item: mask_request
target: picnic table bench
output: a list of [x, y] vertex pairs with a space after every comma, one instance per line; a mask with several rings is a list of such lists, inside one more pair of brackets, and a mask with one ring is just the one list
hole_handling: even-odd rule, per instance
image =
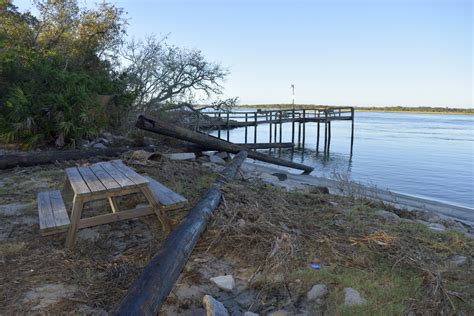
[[[38, 197], [38, 211], [41, 235], [47, 235], [68, 231], [66, 246], [72, 248], [75, 242], [78, 229], [129, 219], [152, 214], [157, 215], [165, 231], [170, 232], [170, 222], [164, 211], [185, 207], [186, 199], [150, 177], [140, 175], [120, 160], [114, 160], [107, 162], [101, 162], [86, 166], [69, 168], [65, 169], [67, 178], [65, 184], [65, 189], [72, 189], [74, 196], [72, 206], [71, 217], [69, 217], [63, 200], [60, 191], [39, 192]], [[81, 218], [84, 203], [107, 198], [112, 209], [112, 213], [85, 218]], [[115, 200], [119, 196], [129, 195], [134, 193], [142, 193], [148, 202], [147, 206], [140, 206], [127, 210], [120, 210]]]

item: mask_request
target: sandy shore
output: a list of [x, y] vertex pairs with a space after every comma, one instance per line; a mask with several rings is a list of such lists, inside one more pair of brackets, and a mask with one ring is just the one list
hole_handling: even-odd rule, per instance
[[[374, 199], [388, 203], [398, 208], [405, 208], [409, 210], [424, 210], [455, 219], [469, 225], [474, 226], [474, 209], [450, 204], [428, 199], [366, 186], [352, 182], [346, 182], [344, 183], [326, 178], [309, 175], [295, 174], [283, 169], [257, 163], [248, 159], [242, 168], [246, 173], [258, 175], [266, 181], [285, 188], [290, 191], [302, 188], [306, 185], [327, 187], [331, 194], [342, 195], [354, 195]], [[286, 180], [279, 180], [283, 177], [279, 174], [285, 174]], [[274, 174], [280, 175], [280, 177], [274, 176]]]

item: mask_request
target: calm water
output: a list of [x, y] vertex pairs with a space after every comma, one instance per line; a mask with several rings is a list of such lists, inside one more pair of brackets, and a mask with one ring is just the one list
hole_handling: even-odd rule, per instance
[[[356, 181], [377, 186], [379, 188], [429, 198], [454, 204], [474, 208], [474, 116], [424, 114], [356, 112], [354, 153], [351, 160], [350, 153], [350, 122], [332, 122], [331, 156], [326, 157], [316, 152], [316, 127], [314, 123], [307, 124], [305, 150], [270, 150], [270, 154], [316, 167], [313, 175], [332, 177], [338, 174]], [[268, 142], [268, 125], [258, 125], [258, 142]], [[244, 128], [230, 130], [230, 141], [243, 142]], [[291, 141], [291, 123], [285, 123], [283, 127], [283, 141]], [[249, 140], [253, 138], [253, 128], [249, 128]], [[319, 148], [323, 147], [323, 136]]]

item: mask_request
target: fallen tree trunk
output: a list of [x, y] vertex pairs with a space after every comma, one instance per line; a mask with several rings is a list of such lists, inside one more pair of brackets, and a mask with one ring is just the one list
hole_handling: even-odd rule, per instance
[[222, 194], [219, 189], [229, 180], [233, 179], [236, 175], [239, 168], [247, 156], [247, 152], [243, 151], [237, 154], [232, 161], [223, 171], [220, 176], [191, 210], [183, 222], [176, 227], [165, 240], [162, 247], [153, 258], [127, 292], [116, 312], [117, 315], [157, 315], [162, 304], [169, 294], [191, 254], [191, 253], [201, 234], [204, 230], [211, 214], [216, 209], [220, 202]]
[[[136, 127], [144, 130], [176, 138], [198, 144], [199, 145], [208, 150], [218, 150], [233, 153], [237, 153], [247, 148], [210, 136], [192, 131], [161, 120], [152, 120], [140, 115], [136, 123]], [[307, 174], [314, 170], [313, 168], [305, 165], [296, 163], [273, 157], [257, 152], [253, 151], [248, 153], [248, 157], [257, 160], [278, 165], [292, 168], [302, 170]]]
[[20, 167], [24, 167], [36, 165], [53, 163], [57, 161], [75, 160], [88, 158], [98, 156], [114, 157], [130, 150], [136, 150], [140, 149], [153, 151], [153, 149], [148, 147], [140, 148], [131, 148], [120, 147], [116, 148], [95, 149], [79, 150], [49, 151], [10, 154], [4, 155], [0, 157], [0, 170], [5, 169], [14, 168], [18, 166]]
[[[236, 145], [244, 147], [246, 149], [250, 150], [259, 149], [282, 148], [291, 148], [295, 146], [293, 144], [289, 142], [284, 142], [286, 143], [262, 143], [252, 144], [236, 143]], [[177, 144], [179, 145], [174, 145], [173, 147], [182, 151], [191, 152], [200, 152], [210, 150], [206, 148], [196, 144]]]

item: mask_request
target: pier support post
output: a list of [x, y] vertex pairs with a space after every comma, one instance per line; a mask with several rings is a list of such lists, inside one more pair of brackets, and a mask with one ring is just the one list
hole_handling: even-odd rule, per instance
[[317, 154], [319, 151], [320, 135], [320, 113], [318, 112], [317, 129], [317, 133], [316, 148]]
[[248, 125], [247, 127], [248, 119], [248, 113], [245, 113], [245, 124], [246, 122], [245, 129], [245, 144], [247, 144], [248, 140]]
[[221, 120], [221, 113], [219, 113], [218, 116], [218, 137], [220, 140], [221, 136], [221, 126], [220, 128]]
[[227, 114], [226, 120], [227, 118], [227, 141], [230, 141], [230, 124], [229, 111]]
[[255, 112], [254, 115], [254, 142], [256, 145], [257, 141], [257, 112]]
[[281, 110], [279, 113], [279, 143], [282, 143], [282, 119], [283, 113]]
[[[272, 143], [272, 127], [271, 116], [271, 112], [267, 114], [267, 121], [269, 121], [269, 143]], [[269, 117], [270, 115], [270, 119], [268, 119]]]
[[292, 143], [295, 144], [295, 139], [294, 141], [295, 135], [295, 111], [293, 108], [292, 113]]
[[302, 144], [302, 148], [305, 148], [305, 136], [306, 132], [305, 134], [306, 128], [306, 110], [303, 110], [303, 129]]
[[328, 138], [327, 151], [328, 156], [330, 151], [331, 135], [331, 121], [329, 121], [328, 124]]
[[354, 108], [351, 108], [351, 117], [352, 115], [351, 124], [351, 142], [350, 155], [351, 157], [353, 153], [354, 137]]

